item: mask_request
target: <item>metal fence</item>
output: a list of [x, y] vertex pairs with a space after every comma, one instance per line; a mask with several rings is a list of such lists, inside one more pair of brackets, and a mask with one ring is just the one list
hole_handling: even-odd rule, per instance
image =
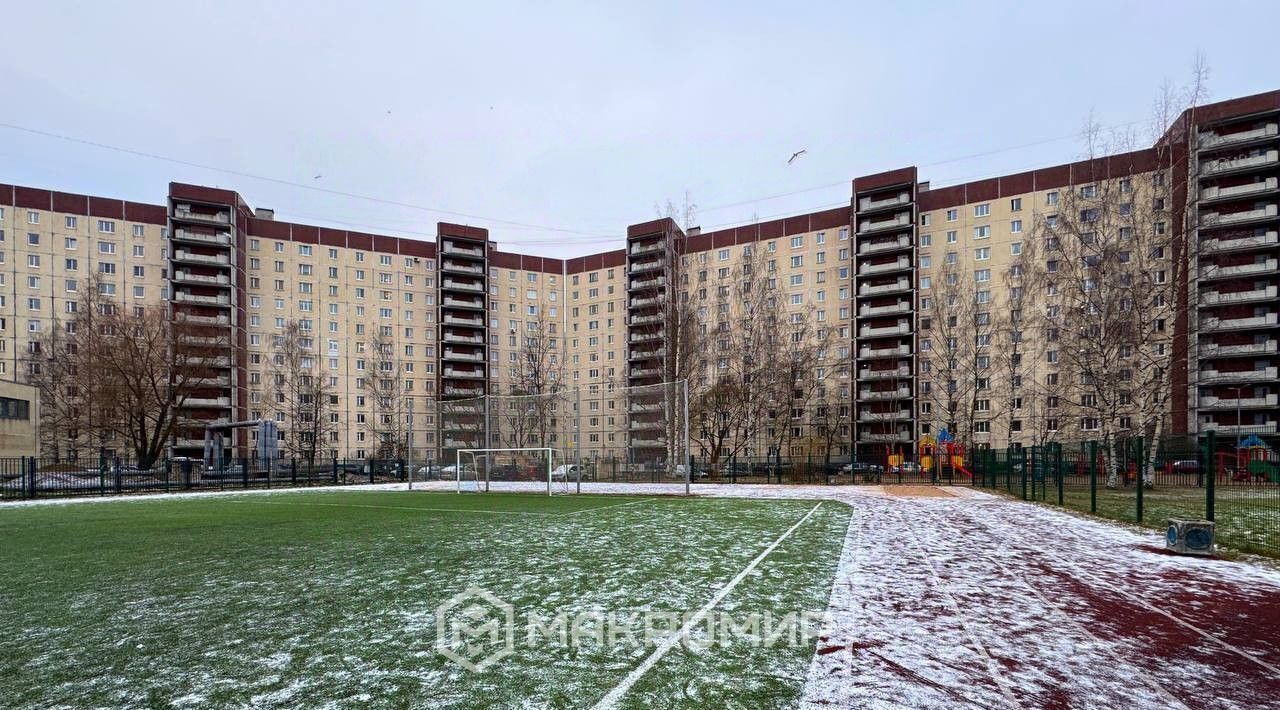
[[999, 490], [1018, 498], [1076, 509], [1106, 518], [1162, 529], [1170, 518], [1205, 519], [1216, 522], [1218, 541], [1232, 548], [1272, 555], [1280, 553], [1280, 438], [1269, 432], [1222, 437], [1212, 433], [1199, 437], [1165, 437], [1153, 448], [1140, 437], [1118, 440], [1110, 448], [1101, 440], [973, 452], [967, 461], [972, 485]]
[[[400, 482], [408, 480], [409, 466], [404, 460], [367, 459], [355, 460], [336, 458], [311, 462], [295, 459], [261, 461], [254, 459], [231, 460], [218, 467], [206, 467], [197, 461], [167, 460], [144, 468], [129, 460], [105, 457], [92, 460], [62, 460], [23, 457], [0, 459], [0, 499], [22, 499], [196, 491], [301, 487]], [[415, 465], [415, 481], [441, 477], [440, 468], [433, 465]]]

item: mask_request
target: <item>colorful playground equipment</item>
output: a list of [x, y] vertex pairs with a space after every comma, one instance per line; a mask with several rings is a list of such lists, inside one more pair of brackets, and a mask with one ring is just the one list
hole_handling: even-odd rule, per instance
[[937, 438], [927, 435], [920, 440], [920, 460], [923, 470], [936, 471], [940, 476], [945, 472], [959, 473], [972, 479], [972, 473], [965, 466], [965, 453], [964, 446], [956, 441], [954, 436], [944, 427], [939, 432]]
[[1234, 451], [1217, 453], [1217, 469], [1221, 475], [1229, 475], [1233, 481], [1280, 483], [1280, 456], [1257, 435], [1251, 435], [1239, 442]]

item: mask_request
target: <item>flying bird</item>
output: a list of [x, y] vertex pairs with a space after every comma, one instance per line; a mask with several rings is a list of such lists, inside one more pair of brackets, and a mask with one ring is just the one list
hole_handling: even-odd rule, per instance
[[797, 158], [801, 156], [807, 152], [804, 148], [791, 155], [787, 162], [788, 165], [792, 164]]
[[313, 177], [313, 180], [317, 180], [322, 178], [324, 176], [318, 174]]

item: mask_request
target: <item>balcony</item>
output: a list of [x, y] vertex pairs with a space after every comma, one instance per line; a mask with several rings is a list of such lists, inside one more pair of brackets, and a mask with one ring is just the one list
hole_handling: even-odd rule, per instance
[[483, 248], [478, 246], [474, 247], [462, 245], [447, 239], [443, 242], [441, 252], [447, 255], [450, 255], [476, 259], [484, 259], [484, 252]]
[[230, 259], [227, 254], [209, 255], [195, 253], [180, 249], [176, 249], [173, 253], [173, 260], [179, 262], [185, 262], [216, 266], [225, 267], [230, 265]]
[[629, 307], [634, 308], [644, 307], [658, 304], [661, 299], [657, 296], [650, 296], [652, 297], [636, 298], [631, 298], [629, 301]]
[[629, 253], [633, 256], [655, 253], [662, 251], [664, 247], [664, 242], [659, 240], [643, 244], [638, 244], [630, 248]]
[[1207, 176], [1224, 174], [1274, 165], [1280, 160], [1280, 151], [1272, 149], [1257, 155], [1231, 159], [1206, 160], [1201, 163], [1201, 176]]
[[451, 314], [445, 314], [441, 322], [447, 325], [455, 325], [481, 328], [485, 326], [483, 317], [474, 317], [474, 318], [459, 316]]
[[483, 276], [484, 271], [482, 266], [449, 260], [441, 260], [440, 271], [444, 273], [462, 273]]
[[182, 312], [176, 314], [177, 319], [187, 323], [222, 326], [229, 325], [230, 321], [229, 317], [224, 315], [214, 316], [208, 316]]
[[902, 212], [889, 219], [879, 220], [860, 220], [858, 227], [858, 235], [872, 234], [895, 229], [900, 229], [910, 227], [912, 223], [911, 213], [908, 211]]
[[640, 326], [657, 323], [663, 320], [663, 314], [650, 314], [648, 315], [637, 316], [630, 319], [629, 325], [634, 326]]
[[912, 441], [912, 436], [909, 430], [900, 430], [896, 433], [888, 433], [859, 432], [857, 439], [859, 443], [885, 443], [908, 442]]
[[907, 235], [901, 235], [896, 239], [887, 241], [875, 242], [866, 242], [859, 244], [857, 251], [857, 255], [862, 256], [894, 251], [911, 248], [912, 244], [911, 238]]
[[1200, 243], [1201, 253], [1215, 253], [1237, 251], [1271, 247], [1280, 244], [1277, 231], [1270, 230], [1260, 234], [1256, 234], [1252, 236], [1231, 239], [1217, 237], [1201, 238]]
[[484, 354], [481, 352], [465, 352], [457, 351], [446, 348], [443, 352], [443, 359], [448, 360], [474, 362], [479, 363], [484, 363]]
[[207, 234], [192, 232], [189, 230], [178, 228], [173, 231], [172, 240], [219, 246], [230, 246], [231, 242], [230, 234], [225, 232], [221, 232], [214, 234]]
[[905, 190], [891, 197], [883, 197], [876, 199], [869, 196], [861, 198], [858, 203], [858, 212], [864, 212], [875, 211], [909, 204], [911, 201], [911, 196], [909, 191]]
[[484, 299], [469, 300], [461, 299], [446, 295], [442, 300], [442, 305], [448, 307], [462, 308], [484, 310]]
[[663, 259], [651, 259], [649, 260], [633, 262], [629, 268], [629, 273], [634, 274], [660, 269], [665, 265]]
[[230, 306], [230, 298], [227, 296], [216, 296], [198, 295], [183, 291], [177, 291], [174, 295], [176, 302], [183, 303], [192, 303], [201, 305], [218, 306]]
[[483, 368], [479, 369], [468, 369], [462, 370], [448, 367], [444, 367], [442, 375], [446, 378], [455, 379], [484, 379], [485, 375]]
[[649, 332], [639, 332], [630, 334], [628, 340], [632, 343], [644, 342], [648, 341], [659, 340], [663, 338], [663, 334], [656, 331], [651, 331]]
[[194, 367], [219, 368], [227, 368], [231, 367], [231, 358], [227, 356], [205, 356], [201, 357], [191, 357], [186, 363]]
[[187, 335], [183, 334], [179, 339], [182, 344], [206, 347], [230, 347], [230, 342], [226, 336], [206, 335]]
[[448, 437], [444, 437], [443, 442], [443, 446], [448, 449], [463, 448], [479, 448], [480, 436], [466, 439], [460, 439]]
[[664, 357], [666, 352], [664, 348], [657, 348], [659, 349], [647, 350], [632, 350], [629, 354], [629, 360], [633, 361], [660, 358]]
[[896, 346], [876, 348], [865, 346], [860, 347], [858, 353], [858, 357], [862, 359], [867, 359], [891, 357], [905, 357], [911, 355], [911, 346], [908, 344], [901, 344]]
[[662, 430], [665, 428], [665, 424], [662, 420], [652, 421], [639, 421], [633, 420], [629, 422], [629, 429], [634, 431], [647, 430], [647, 431]]
[[886, 294], [907, 291], [911, 291], [911, 282], [909, 278], [900, 278], [895, 282], [886, 284], [872, 285], [864, 283], [859, 285], [858, 292], [858, 296], [865, 296]]
[[231, 407], [231, 401], [229, 397], [188, 397], [183, 402], [183, 406], [191, 408], [227, 408]]
[[443, 279], [441, 282], [441, 288], [449, 290], [456, 290], [467, 291], [477, 293], [484, 293], [484, 283], [467, 281], [459, 281], [451, 279]]
[[653, 377], [661, 374], [661, 368], [655, 367], [649, 368], [632, 368], [629, 373], [631, 377], [641, 378], [646, 377]]
[[1240, 144], [1267, 138], [1277, 137], [1277, 123], [1269, 123], [1264, 126], [1249, 131], [1221, 134], [1214, 132], [1206, 132], [1199, 135], [1199, 148], [1204, 150]]
[[1203, 385], [1222, 383], [1255, 382], [1274, 382], [1277, 377], [1277, 369], [1275, 366], [1251, 370], [1231, 371], [1203, 370], [1199, 372], [1198, 384]]
[[1232, 398], [1221, 398], [1211, 395], [1201, 397], [1198, 403], [1198, 409], [1227, 410], [1258, 408], [1273, 408], [1280, 405], [1280, 395], [1274, 394], [1268, 394], [1260, 397]]
[[1215, 433], [1248, 435], [1253, 434], [1277, 434], [1277, 421], [1269, 421], [1262, 424], [1253, 424], [1247, 423], [1239, 425], [1214, 422], [1202, 422], [1199, 427], [1202, 432], [1214, 431]]
[[863, 422], [886, 422], [893, 421], [908, 420], [912, 418], [912, 412], [909, 410], [901, 410], [894, 412], [873, 412], [863, 411], [859, 413], [858, 421]]
[[179, 204], [174, 207], [173, 217], [177, 219], [210, 223], [223, 224], [230, 224], [230, 213], [226, 211], [205, 212], [201, 212], [193, 210], [190, 205], [183, 204]]
[[1201, 302], [1206, 305], [1224, 305], [1263, 300], [1276, 299], [1278, 290], [1276, 286], [1270, 286], [1265, 288], [1225, 293], [1213, 291], [1201, 294]]
[[1214, 201], [1228, 199], [1235, 199], [1277, 190], [1280, 186], [1280, 181], [1275, 177], [1270, 177], [1263, 181], [1228, 187], [1222, 187], [1214, 186], [1203, 188], [1200, 195], [1202, 201]]
[[463, 387], [447, 385], [442, 389], [445, 396], [472, 397], [478, 397], [484, 395], [485, 392], [483, 387]]
[[1217, 228], [1247, 223], [1255, 221], [1274, 219], [1277, 215], [1277, 205], [1273, 203], [1257, 209], [1227, 213], [1218, 213], [1214, 212], [1201, 214], [1199, 222], [1201, 228]]
[[645, 447], [652, 448], [665, 446], [661, 440], [662, 439], [646, 438], [632, 437], [630, 441], [631, 446], [636, 447]]
[[887, 401], [901, 399], [910, 399], [912, 396], [910, 387], [905, 387], [892, 390], [885, 390], [875, 391], [871, 390], [859, 391], [857, 398], [858, 401]]
[[1273, 258], [1251, 263], [1226, 266], [1219, 266], [1215, 264], [1206, 265], [1202, 270], [1201, 279], [1206, 280], [1232, 278], [1250, 275], [1276, 273], [1278, 266], [1278, 260]]
[[889, 315], [894, 315], [912, 312], [912, 303], [909, 301], [899, 301], [898, 303], [890, 305], [876, 306], [862, 305], [857, 312], [860, 317], [865, 317]]
[[875, 264], [865, 263], [859, 266], [857, 274], [861, 276], [867, 276], [892, 272], [911, 268], [911, 258], [902, 257], [892, 262]]
[[1198, 353], [1201, 358], [1232, 357], [1242, 355], [1276, 354], [1280, 345], [1276, 340], [1265, 340], [1267, 341], [1233, 345], [1222, 345], [1212, 342], [1204, 342], [1199, 345]]
[[861, 381], [871, 381], [906, 378], [910, 377], [910, 367], [900, 367], [896, 369], [877, 369], [863, 368], [859, 370], [857, 379]]
[[875, 327], [867, 325], [862, 326], [858, 332], [858, 337], [881, 337], [907, 335], [911, 333], [911, 326], [909, 322], [901, 319], [896, 325], [890, 326]]
[[1274, 312], [1251, 317], [1222, 319], [1211, 316], [1205, 317], [1200, 324], [1201, 331], [1219, 331], [1273, 327], [1277, 326], [1277, 313]]
[[666, 277], [658, 277], [646, 279], [633, 279], [630, 284], [630, 289], [635, 290], [658, 288], [666, 284]]
[[634, 413], [654, 413], [663, 411], [665, 407], [664, 403], [660, 402], [653, 402], [631, 401], [628, 407], [628, 411]]
[[485, 342], [483, 336], [477, 335], [465, 335], [451, 331], [446, 330], [442, 337], [443, 341], [449, 343], [456, 343], [482, 345]]
[[214, 286], [230, 287], [230, 278], [225, 274], [215, 276], [202, 274], [197, 274], [184, 270], [175, 270], [173, 277], [175, 282], [204, 284]]

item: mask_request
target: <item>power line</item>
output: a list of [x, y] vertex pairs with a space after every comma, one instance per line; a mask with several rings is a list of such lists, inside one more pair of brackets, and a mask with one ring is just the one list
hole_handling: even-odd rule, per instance
[[595, 232], [502, 219], [397, 201], [322, 187], [179, 159], [152, 153], [8, 123], [0, 122], [0, 127], [22, 132], [165, 162], [206, 170], [337, 196], [368, 201], [393, 206], [412, 209], [459, 218], [477, 220], [509, 226], [597, 237], [607, 237], [616, 238], [620, 235]]

